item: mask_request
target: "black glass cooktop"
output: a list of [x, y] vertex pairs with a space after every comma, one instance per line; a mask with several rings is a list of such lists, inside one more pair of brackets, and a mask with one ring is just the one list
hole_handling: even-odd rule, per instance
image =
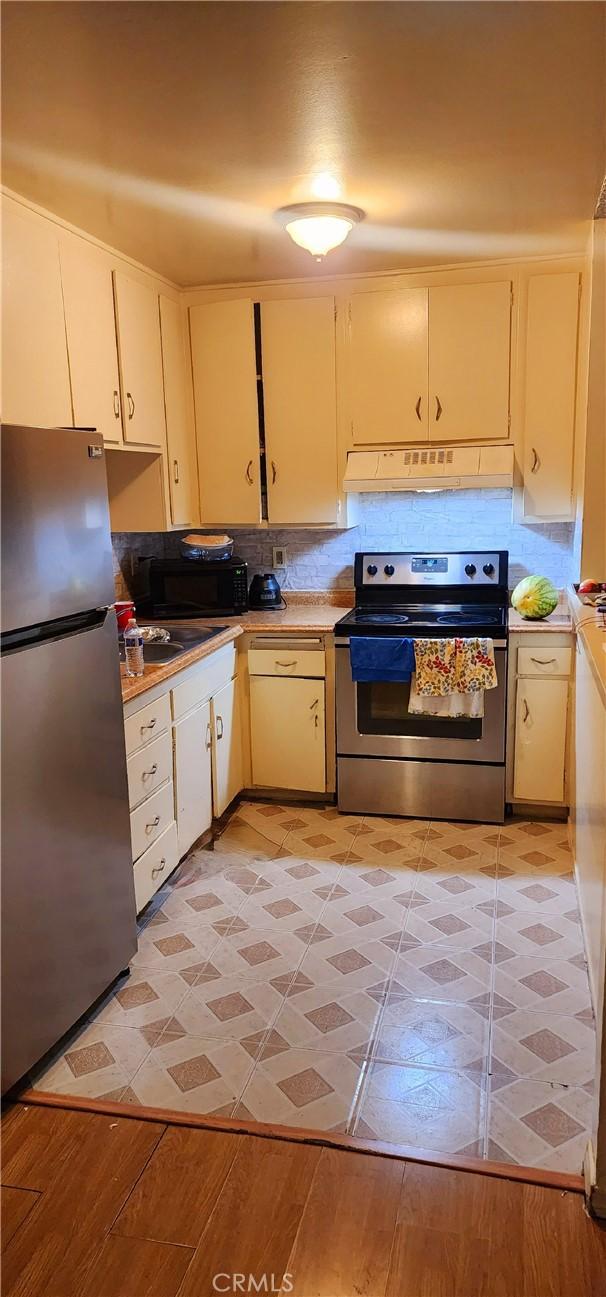
[[438, 635], [451, 633], [469, 635], [494, 636], [495, 632], [505, 633], [507, 628], [507, 609], [501, 606], [491, 607], [484, 605], [437, 605], [433, 606], [413, 605], [377, 608], [355, 607], [335, 625], [335, 635], [360, 634], [388, 634], [392, 632], [410, 634]]

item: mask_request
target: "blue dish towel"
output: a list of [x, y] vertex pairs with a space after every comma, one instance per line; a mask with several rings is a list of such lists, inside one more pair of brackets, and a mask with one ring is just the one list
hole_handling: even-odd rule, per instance
[[404, 683], [410, 681], [411, 675], [415, 668], [414, 648], [412, 639], [406, 638], [372, 637], [352, 636], [350, 640], [350, 657], [353, 682], [376, 682], [391, 681]]

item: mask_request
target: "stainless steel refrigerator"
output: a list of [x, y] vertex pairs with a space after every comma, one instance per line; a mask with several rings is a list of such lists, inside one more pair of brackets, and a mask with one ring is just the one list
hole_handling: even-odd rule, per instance
[[2, 426], [1, 526], [2, 530], [2, 779], [2, 1093], [18, 1081], [86, 1010], [128, 963], [136, 948], [135, 904], [121, 694], [105, 464], [101, 435], [81, 430], [27, 428]]

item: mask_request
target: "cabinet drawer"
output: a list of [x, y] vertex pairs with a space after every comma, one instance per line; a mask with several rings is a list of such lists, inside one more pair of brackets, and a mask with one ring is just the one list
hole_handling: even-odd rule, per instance
[[169, 697], [167, 693], [125, 719], [125, 732], [127, 756], [157, 737], [161, 733], [169, 729], [170, 725], [170, 710]]
[[249, 649], [248, 654], [249, 674], [255, 676], [288, 676], [308, 678], [323, 678], [325, 674], [325, 655], [323, 650], [294, 650], [285, 648], [284, 650], [274, 649]]
[[519, 647], [517, 657], [517, 674], [523, 676], [570, 677], [572, 664], [572, 647], [556, 647], [552, 649], [545, 647], [538, 648], [526, 647]]
[[236, 671], [236, 650], [234, 644], [229, 644], [201, 662], [186, 680], [172, 689], [172, 713], [175, 721], [194, 707], [205, 701], [233, 678]]
[[136, 807], [172, 777], [172, 744], [170, 731], [165, 733], [127, 759], [127, 768], [130, 809]]
[[134, 864], [134, 881], [137, 913], [139, 913], [170, 874], [179, 860], [176, 827], [174, 821]]
[[174, 819], [174, 799], [173, 784], [171, 780], [133, 811], [130, 816], [131, 826], [131, 836], [133, 860], [136, 861], [151, 844], [156, 841]]

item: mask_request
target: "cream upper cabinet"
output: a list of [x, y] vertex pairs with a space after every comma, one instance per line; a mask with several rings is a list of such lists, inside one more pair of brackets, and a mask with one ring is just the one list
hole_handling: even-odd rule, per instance
[[268, 493], [268, 515], [270, 524], [281, 525], [312, 523], [336, 523], [338, 506], [335, 347], [335, 310], [333, 298], [303, 298], [262, 302], [261, 307], [261, 326], [265, 438]]
[[428, 407], [428, 291], [425, 287], [404, 290], [362, 293], [352, 296], [347, 305], [348, 362], [351, 435], [354, 444], [419, 442], [427, 439], [429, 434]]
[[190, 307], [190, 326], [200, 493], [201, 520], [203, 525], [221, 523], [258, 524], [261, 516], [260, 471], [256, 360], [253, 303], [250, 298]]
[[115, 296], [124, 419], [124, 439], [127, 444], [164, 447], [166, 436], [160, 326], [158, 296], [154, 289], [118, 271], [114, 271]]
[[429, 437], [437, 442], [507, 439], [509, 435], [510, 345], [511, 319], [511, 284], [509, 280], [493, 283], [481, 283], [429, 288]]
[[113, 445], [122, 443], [121, 407], [112, 274], [107, 258], [81, 240], [66, 238], [60, 244], [61, 272], [65, 310], [65, 323], [72, 390], [74, 422], [77, 426], [94, 427], [102, 433], [105, 444]]
[[213, 732], [212, 759], [213, 789], [213, 808], [215, 816], [220, 816], [243, 787], [243, 764], [241, 698], [239, 680], [235, 678], [223, 686], [211, 699], [211, 721]]
[[568, 520], [574, 517], [573, 473], [579, 307], [579, 274], [575, 272], [531, 276], [529, 281], [526, 326], [524, 409], [523, 494], [523, 516], [525, 521]]
[[199, 519], [197, 467], [191, 386], [191, 372], [189, 363], [186, 318], [179, 303], [160, 294], [160, 312], [169, 481], [171, 517], [173, 525], [190, 525]]
[[26, 212], [8, 198], [2, 202], [2, 416], [4, 422], [36, 426], [71, 426], [72, 409], [61, 283], [58, 236], [56, 227]]

